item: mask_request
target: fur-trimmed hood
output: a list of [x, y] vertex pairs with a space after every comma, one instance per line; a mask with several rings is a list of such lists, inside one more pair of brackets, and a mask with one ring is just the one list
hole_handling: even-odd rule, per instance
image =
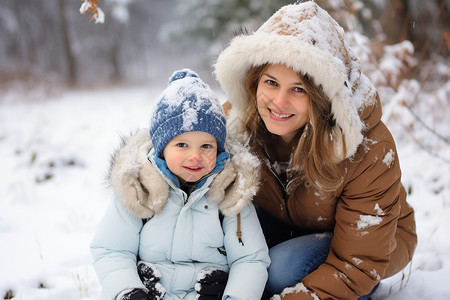
[[359, 116], [366, 107], [376, 105], [376, 90], [361, 70], [361, 64], [344, 39], [345, 32], [330, 15], [313, 1], [284, 6], [270, 18], [253, 34], [236, 36], [231, 42], [230, 46], [221, 53], [215, 65], [215, 75], [226, 93], [232, 106], [230, 113], [230, 123], [237, 124], [233, 120], [242, 120], [248, 104], [248, 98], [245, 88], [245, 81], [247, 74], [251, 67], [266, 64], [285, 64], [297, 72], [306, 73], [310, 75], [317, 85], [321, 85], [325, 93], [331, 101], [333, 114], [337, 124], [342, 130], [342, 135], [339, 130], [333, 130], [333, 139], [340, 142], [337, 146], [338, 156], [342, 157], [339, 146], [345, 142], [346, 150], [346, 158], [353, 156], [363, 140], [363, 132], [368, 126]]
[[[146, 219], [151, 217], [163, 209], [169, 194], [169, 186], [160, 173], [147, 158], [147, 154], [152, 148], [152, 143], [147, 130], [142, 130], [123, 139], [121, 144], [112, 157], [108, 176], [108, 180], [116, 197], [120, 199], [126, 208], [136, 217]], [[227, 140], [226, 149], [230, 154], [230, 160], [213, 180], [209, 187], [207, 195], [210, 201], [217, 204], [222, 213], [226, 216], [235, 216], [246, 206], [250, 203], [259, 188], [260, 172], [260, 163], [256, 156], [252, 155], [247, 146]]]

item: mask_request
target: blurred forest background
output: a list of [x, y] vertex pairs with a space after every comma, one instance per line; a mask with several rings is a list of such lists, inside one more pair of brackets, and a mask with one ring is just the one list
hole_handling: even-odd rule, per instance
[[[123, 86], [165, 86], [168, 76], [176, 69], [187, 67], [194, 69], [215, 89], [220, 90], [212, 74], [212, 66], [221, 50], [225, 48], [236, 32], [255, 30], [280, 7], [294, 1], [250, 0], [80, 0], [1, 0], [0, 8], [0, 101], [44, 100], [67, 89], [104, 88]], [[450, 158], [440, 154], [442, 147], [450, 149], [450, 139], [444, 131], [447, 116], [450, 110], [450, 0], [328, 0], [315, 0], [325, 9], [344, 27], [349, 42], [362, 61], [363, 70], [379, 91], [384, 107], [384, 119], [388, 124], [392, 121], [411, 134], [412, 140], [422, 148], [450, 164]], [[92, 21], [92, 13], [80, 14], [81, 8], [84, 3], [96, 3], [105, 16], [104, 23]], [[415, 129], [420, 126], [425, 130], [424, 136], [418, 135]], [[430, 132], [433, 141], [430, 146]]]
[[[211, 66], [220, 51], [228, 44], [234, 33], [242, 28], [252, 31], [256, 29], [280, 7], [294, 1], [248, 0], [231, 0], [223, 1], [213, 0], [102, 0], [97, 3], [105, 15], [105, 23], [89, 22], [89, 17], [78, 12], [83, 1], [71, 0], [1, 0], [0, 5], [0, 88], [8, 88], [19, 80], [21, 88], [32, 88], [36, 85], [51, 87], [60, 86], [94, 86], [110, 84], [140, 84], [155, 80], [165, 82], [169, 70], [187, 65], [211, 77]], [[362, 51], [363, 59], [371, 60], [375, 68], [385, 53], [383, 46], [397, 44], [408, 39], [415, 48], [407, 50], [411, 55], [396, 75], [415, 78], [422, 82], [429, 80], [432, 76], [439, 76], [433, 68], [443, 63], [447, 65], [450, 48], [450, 0], [370, 0], [362, 1], [342, 0], [318, 1], [319, 4], [330, 12], [346, 30], [358, 32], [368, 38]], [[393, 87], [399, 83], [398, 78], [390, 78]], [[439, 82], [449, 80], [444, 77]]]

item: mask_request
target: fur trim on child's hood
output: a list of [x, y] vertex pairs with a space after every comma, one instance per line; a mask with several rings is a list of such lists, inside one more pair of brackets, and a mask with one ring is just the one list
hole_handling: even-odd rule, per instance
[[[147, 131], [143, 130], [123, 139], [122, 143], [112, 156], [108, 179], [115, 195], [133, 215], [139, 218], [146, 219], [151, 217], [162, 210], [169, 194], [169, 186], [146, 156], [152, 147], [152, 143]], [[250, 153], [249, 148], [244, 145], [227, 140], [226, 149], [231, 154], [230, 162], [226, 164], [222, 171], [214, 178], [207, 195], [212, 202], [218, 204], [220, 210], [226, 216], [235, 216], [247, 205], [251, 202], [259, 187], [260, 173], [260, 163], [256, 156]]]

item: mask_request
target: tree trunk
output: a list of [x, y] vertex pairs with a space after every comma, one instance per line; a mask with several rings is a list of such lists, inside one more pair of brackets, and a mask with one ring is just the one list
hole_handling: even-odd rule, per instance
[[65, 5], [64, 0], [58, 0], [59, 4], [61, 27], [61, 32], [63, 40], [63, 50], [65, 53], [67, 64], [67, 81], [70, 85], [74, 85], [76, 81], [77, 77], [76, 61], [71, 49], [71, 45], [70, 40], [65, 14]]
[[385, 32], [386, 36], [386, 44], [392, 44], [397, 43], [408, 38], [409, 33], [408, 28], [409, 21], [408, 10], [408, 0], [392, 0], [388, 2], [388, 3], [381, 16], [380, 20]]

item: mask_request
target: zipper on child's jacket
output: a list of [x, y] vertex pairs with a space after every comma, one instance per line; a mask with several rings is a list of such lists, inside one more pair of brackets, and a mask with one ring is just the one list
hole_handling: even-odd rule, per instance
[[[166, 176], [166, 178], [172, 182], [175, 186], [179, 187], [182, 192], [183, 202], [185, 206], [188, 203], [191, 193], [194, 192], [194, 189], [191, 190], [189, 194], [182, 188], [180, 183], [178, 179], [177, 185], [173, 180]], [[243, 239], [242, 241], [241, 221], [241, 216], [239, 212], [236, 217], [237, 217], [237, 226], [236, 235], [238, 239], [238, 242], [243, 246], [244, 246]], [[211, 172], [197, 181], [193, 186], [194, 188], [197, 184], [197, 183], [212, 175], [220, 173], [218, 172]]]

